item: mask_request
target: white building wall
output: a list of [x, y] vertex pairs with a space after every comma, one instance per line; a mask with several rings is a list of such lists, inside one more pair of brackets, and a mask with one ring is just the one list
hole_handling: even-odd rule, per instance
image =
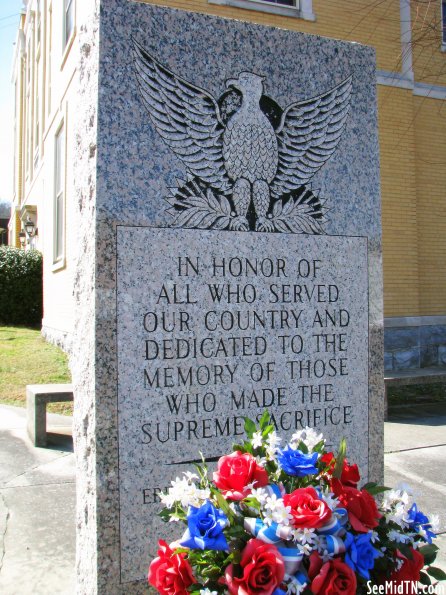
[[[15, 208], [20, 214], [23, 227], [27, 217], [31, 217], [39, 233], [31, 238], [26, 236], [25, 249], [35, 248], [43, 252], [44, 268], [43, 288], [44, 292], [44, 313], [42, 323], [42, 331], [45, 337], [69, 351], [74, 324], [74, 302], [73, 295], [76, 225], [76, 210], [73, 201], [73, 165], [75, 158], [75, 142], [73, 131], [77, 91], [77, 68], [79, 57], [77, 33], [83, 0], [72, 0], [74, 24], [71, 36], [65, 37], [65, 12], [66, 2], [62, 0], [28, 0], [26, 8], [26, 16], [22, 24], [23, 36], [22, 53], [17, 43], [17, 54], [14, 62], [15, 78], [18, 78], [18, 69], [24, 64], [25, 80], [24, 102], [16, 110], [16, 119], [23, 119], [21, 142], [23, 157], [22, 173], [18, 172], [15, 190]], [[64, 235], [62, 255], [56, 259], [54, 237], [56, 228], [55, 219], [55, 147], [56, 135], [62, 125], [64, 129], [64, 143], [63, 194], [64, 214], [63, 223]], [[40, 10], [40, 44], [38, 40], [38, 16]]]

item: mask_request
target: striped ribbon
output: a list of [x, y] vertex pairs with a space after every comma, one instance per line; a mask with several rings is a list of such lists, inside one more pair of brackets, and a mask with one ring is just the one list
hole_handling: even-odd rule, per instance
[[285, 539], [286, 540], [290, 538], [292, 529], [293, 528], [280, 525], [274, 522], [270, 525], [266, 525], [260, 518], [244, 517], [244, 528], [257, 538], [269, 544], [276, 544]]
[[325, 538], [327, 546], [327, 550], [329, 554], [334, 555], [341, 554], [339, 553], [343, 553], [347, 550], [343, 541], [340, 536], [326, 535]]
[[277, 498], [281, 498], [286, 494], [285, 489], [277, 484], [270, 484], [268, 485], [263, 487], [262, 489], [267, 492], [269, 496], [273, 496], [274, 494]]
[[277, 547], [284, 560], [285, 566], [285, 573], [291, 576], [295, 574], [299, 569], [303, 558], [303, 555], [298, 548]]
[[343, 527], [346, 523], [348, 518], [347, 510], [343, 509], [336, 509], [333, 513], [329, 521], [321, 527], [317, 529], [317, 533], [324, 536], [327, 535], [337, 535], [344, 531]]

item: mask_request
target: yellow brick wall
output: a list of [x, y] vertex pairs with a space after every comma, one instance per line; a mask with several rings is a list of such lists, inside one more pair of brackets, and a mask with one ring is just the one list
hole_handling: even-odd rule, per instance
[[419, 242], [420, 315], [444, 315], [446, 311], [446, 102], [425, 97], [414, 97], [415, 112], [414, 129], [416, 141], [416, 164]]
[[413, 95], [411, 90], [379, 86], [378, 92], [380, 156], [381, 162], [383, 251], [383, 261], [385, 308], [385, 316], [419, 316], [418, 249], [417, 204], [415, 161], [415, 138], [413, 124]]

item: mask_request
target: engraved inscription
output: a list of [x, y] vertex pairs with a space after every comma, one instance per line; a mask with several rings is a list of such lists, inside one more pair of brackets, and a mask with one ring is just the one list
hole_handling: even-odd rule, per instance
[[[368, 466], [368, 441], [356, 438], [368, 434], [368, 295], [366, 238], [269, 234], [223, 233], [215, 231], [118, 227], [118, 384], [120, 487], [123, 557], [124, 568], [129, 542], [135, 553], [135, 534], [146, 536], [143, 527], [157, 527], [156, 512], [160, 507], [158, 494], [193, 461], [199, 460], [199, 451], [212, 463], [244, 434], [244, 416], [257, 419], [267, 407], [271, 413], [274, 426], [287, 438], [306, 425], [320, 429], [335, 448], [343, 435], [347, 438], [352, 458], [358, 461], [365, 479]], [[140, 538], [138, 556], [149, 556], [150, 539]], [[131, 574], [132, 559], [127, 563]]]

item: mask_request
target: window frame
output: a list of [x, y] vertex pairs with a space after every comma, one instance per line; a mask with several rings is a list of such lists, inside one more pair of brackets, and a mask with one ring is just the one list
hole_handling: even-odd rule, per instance
[[[60, 69], [63, 70], [75, 38], [76, 34], [76, 0], [63, 0], [63, 12], [62, 41], [62, 56]], [[67, 33], [67, 6], [72, 11], [71, 16], [71, 22], [72, 26], [68, 36]]]
[[281, 4], [275, 0], [271, 1], [265, 0], [208, 0], [208, 4], [224, 5], [242, 9], [269, 13], [288, 17], [299, 18], [304, 20], [315, 21], [316, 19], [315, 15], [313, 12], [312, 0], [295, 0], [295, 5], [291, 6], [287, 4]]
[[66, 235], [65, 231], [66, 225], [66, 207], [65, 203], [66, 189], [66, 129], [64, 118], [58, 125], [54, 138], [54, 181], [53, 204], [53, 271], [55, 271], [65, 267], [65, 255]]
[[[63, 0], [63, 12], [64, 10], [63, 19], [63, 45], [64, 51], [68, 45], [70, 40], [74, 33], [75, 27], [75, 0]], [[72, 28], [68, 31], [67, 25], [69, 22]], [[67, 16], [70, 15], [70, 19], [68, 22]]]
[[446, 51], [446, 0], [441, 0], [440, 13], [440, 24], [441, 42], [441, 46], [443, 51]]

